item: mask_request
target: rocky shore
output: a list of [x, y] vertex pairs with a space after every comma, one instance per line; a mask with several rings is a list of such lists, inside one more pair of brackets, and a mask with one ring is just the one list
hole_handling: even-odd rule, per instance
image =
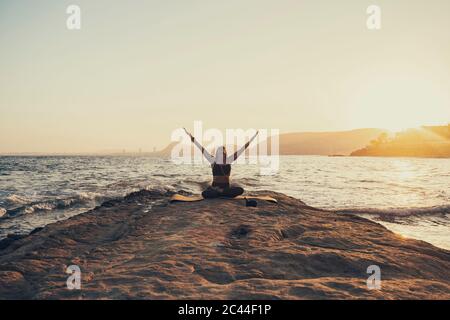
[[[11, 237], [0, 242], [0, 299], [424, 299], [450, 299], [450, 252], [422, 241], [404, 238], [369, 220], [353, 215], [332, 213], [307, 206], [300, 200], [278, 193], [267, 191], [257, 193], [278, 198], [278, 204], [258, 200], [258, 207], [245, 207], [245, 200], [228, 200], [218, 199], [187, 203], [169, 203], [170, 194], [151, 191], [139, 191], [124, 198], [108, 202], [90, 211], [34, 231], [26, 237]], [[68, 290], [66, 268], [75, 264], [81, 269], [81, 289]], [[381, 273], [381, 289], [369, 290], [366, 282], [368, 277], [367, 268], [372, 265], [380, 266]]]

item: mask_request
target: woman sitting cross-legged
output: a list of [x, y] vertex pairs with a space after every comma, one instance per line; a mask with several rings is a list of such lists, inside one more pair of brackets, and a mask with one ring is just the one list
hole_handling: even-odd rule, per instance
[[217, 148], [215, 157], [210, 154], [186, 129], [184, 129], [191, 139], [192, 142], [201, 150], [203, 155], [208, 161], [211, 164], [213, 176], [213, 180], [212, 185], [202, 192], [202, 196], [205, 198], [228, 197], [235, 197], [244, 193], [244, 189], [238, 186], [234, 186], [230, 185], [231, 164], [245, 151], [258, 134], [258, 130], [255, 134], [248, 142], [231, 156], [227, 156], [226, 148], [223, 146]]

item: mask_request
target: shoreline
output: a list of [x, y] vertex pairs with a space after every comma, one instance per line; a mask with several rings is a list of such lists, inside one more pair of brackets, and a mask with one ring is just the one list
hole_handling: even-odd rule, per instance
[[[443, 236], [437, 237], [435, 233], [429, 235], [427, 230], [424, 231], [417, 228], [415, 224], [410, 224], [412, 220], [431, 223], [440, 223], [430, 218], [448, 218], [449, 211], [449, 205], [445, 204], [439, 204], [426, 207], [393, 207], [386, 208], [364, 207], [338, 208], [322, 207], [316, 204], [314, 208], [325, 212], [354, 215], [368, 219], [384, 226], [393, 232], [408, 238], [427, 242], [441, 249], [450, 250], [450, 243], [446, 242], [444, 237], [446, 230], [439, 230]], [[79, 198], [79, 195], [72, 198], [61, 199], [49, 200], [38, 201], [8, 210], [4, 209], [4, 213], [0, 218], [0, 227], [5, 227], [0, 233], [0, 250], [16, 240], [24, 238], [33, 233], [37, 232], [47, 225], [73, 218], [73, 217], [101, 206], [102, 202], [115, 200], [120, 201], [130, 193], [137, 191], [130, 191], [122, 195], [112, 196], [104, 196], [101, 202], [97, 201], [95, 205], [70, 211], [67, 215], [62, 218], [52, 220], [46, 216], [53, 213], [54, 209], [41, 211], [29, 213], [25, 213], [16, 215], [15, 212], [27, 210], [27, 206], [33, 207], [42, 203], [58, 206], [57, 202]], [[26, 224], [29, 218], [33, 219], [33, 216], [38, 217], [44, 217], [42, 224], [37, 223], [21, 230], [10, 230], [12, 223], [18, 223]], [[155, 189], [147, 189], [145, 188], [140, 191], [147, 190], [150, 192], [171, 193], [174, 189], [169, 188]], [[287, 193], [287, 196], [296, 198], [296, 195]], [[259, 191], [253, 190], [248, 190], [251, 194]], [[187, 191], [181, 190], [181, 192], [189, 193], [194, 191]], [[401, 223], [406, 219], [408, 223]], [[75, 201], [75, 206], [79, 203]], [[11, 217], [9, 213], [14, 213]]]
[[[205, 200], [195, 203], [168, 203], [169, 193], [142, 190], [119, 199], [104, 202], [101, 206], [63, 221], [51, 224], [24, 237], [13, 240], [0, 251], [0, 299], [259, 299], [450, 299], [450, 252], [422, 241], [403, 238], [375, 222], [353, 215], [332, 213], [305, 205], [302, 201], [282, 194], [269, 191], [256, 193], [273, 196], [279, 200], [278, 205], [259, 201], [257, 207], [246, 207], [241, 200]], [[65, 271], [68, 265], [78, 265], [81, 270], [82, 290], [68, 290], [66, 286], [67, 275]], [[381, 269], [382, 290], [367, 289], [367, 268], [371, 265], [379, 265]]]

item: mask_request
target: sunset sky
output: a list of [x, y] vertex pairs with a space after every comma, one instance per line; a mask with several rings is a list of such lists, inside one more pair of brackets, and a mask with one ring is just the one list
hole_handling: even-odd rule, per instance
[[[178, 0], [144, 1], [78, 0], [64, 1], [0, 0], [0, 153], [29, 152], [91, 152], [151, 150], [165, 146], [170, 140], [170, 133], [178, 127], [192, 128], [194, 120], [202, 120], [205, 128], [277, 128], [282, 132], [305, 131], [334, 131], [368, 127], [399, 129], [421, 125], [446, 124], [450, 119], [450, 0], [412, 0], [382, 1], [350, 0], [335, 1], [265, 0], [214, 1]], [[66, 27], [66, 7], [71, 4], [80, 5], [82, 14], [82, 30], [69, 32]], [[374, 31], [366, 28], [366, 8], [372, 4], [380, 5], [382, 12], [382, 30]]]

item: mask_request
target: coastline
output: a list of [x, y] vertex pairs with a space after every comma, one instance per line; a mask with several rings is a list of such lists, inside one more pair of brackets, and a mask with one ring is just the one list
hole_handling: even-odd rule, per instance
[[[280, 203], [274, 204], [259, 201], [257, 208], [245, 207], [243, 201], [217, 199], [191, 203], [168, 203], [169, 193], [142, 190], [120, 199], [105, 202], [92, 210], [34, 231], [28, 236], [11, 239], [0, 247], [0, 299], [275, 299], [450, 299], [450, 252], [422, 241], [404, 238], [390, 231], [376, 222], [350, 214], [338, 214], [307, 206], [300, 200], [270, 191], [256, 193], [276, 197]], [[65, 269], [70, 265], [78, 265], [81, 270], [82, 290], [67, 290]], [[369, 290], [366, 285], [367, 269], [371, 264], [381, 267], [382, 290]]]

